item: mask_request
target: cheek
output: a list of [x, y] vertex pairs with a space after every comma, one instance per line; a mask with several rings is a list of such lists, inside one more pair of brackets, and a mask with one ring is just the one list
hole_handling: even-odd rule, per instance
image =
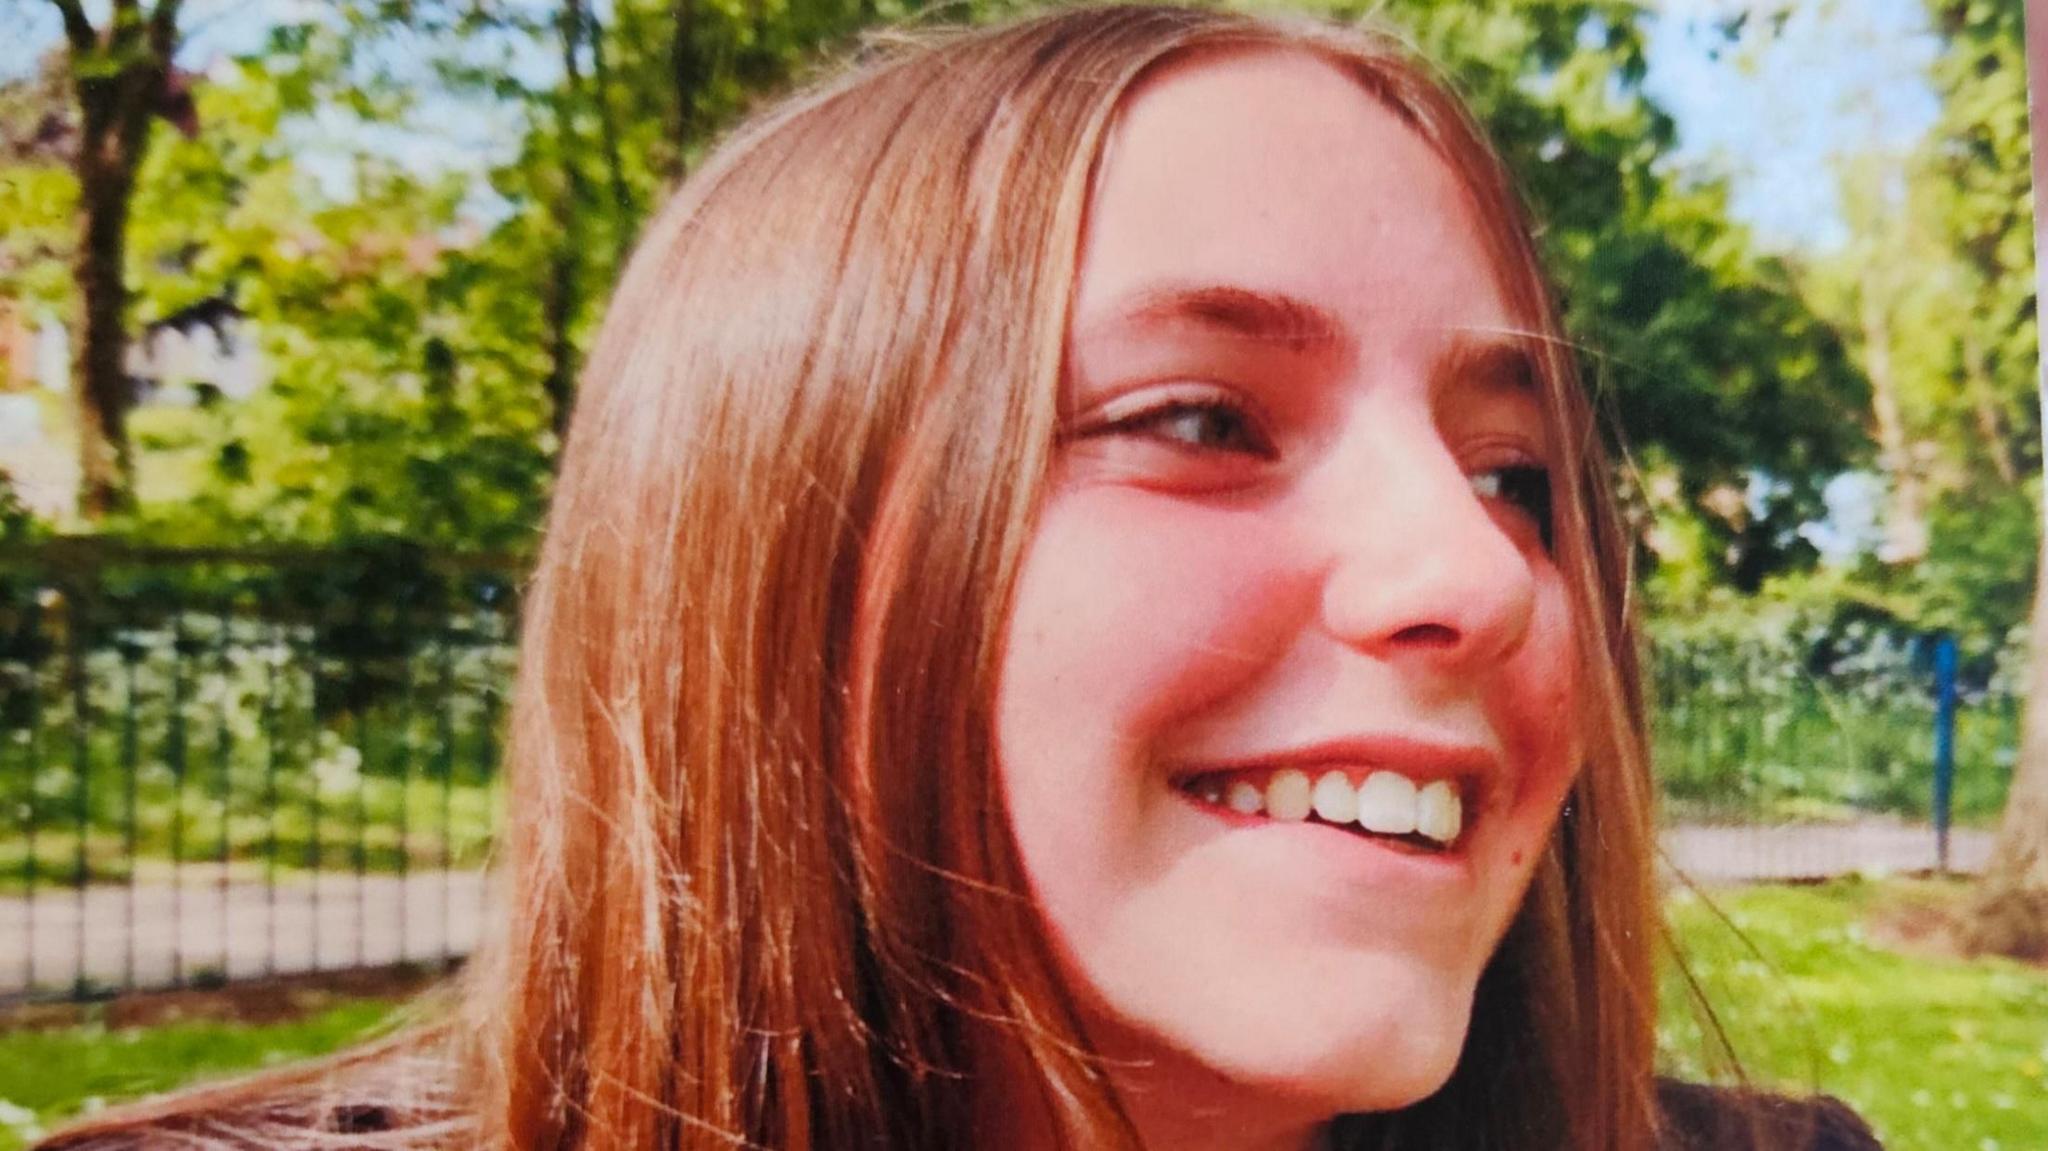
[[1018, 750], [1031, 751], [1034, 735], [1066, 744], [1082, 734], [1111, 738], [1141, 754], [1150, 734], [1224, 696], [1269, 662], [1304, 607], [1306, 583], [1270, 559], [1283, 542], [1267, 517], [1238, 511], [1182, 506], [1127, 490], [1080, 490], [1057, 494], [1043, 512], [1018, 578], [1004, 658], [1000, 718]]
[[1581, 767], [1585, 754], [1581, 663], [1566, 591], [1559, 575], [1546, 573], [1539, 588], [1537, 607], [1526, 642], [1503, 668], [1496, 685], [1493, 712], [1498, 717], [1510, 759], [1524, 767], [1514, 800], [1523, 829], [1532, 840], [1547, 834], [1563, 799]]
[[1179, 719], [1234, 691], [1271, 659], [1270, 649], [1288, 632], [1298, 590], [1269, 563], [1272, 527], [1228, 511], [1189, 507], [1116, 489], [1057, 491], [1045, 507], [1016, 582], [997, 698], [996, 753], [1003, 797], [1027, 874], [1055, 938], [1079, 954], [1098, 954], [1133, 891], [1142, 890], [1174, 859], [1173, 820], [1156, 818], [1178, 801], [1169, 786], [1163, 741]]

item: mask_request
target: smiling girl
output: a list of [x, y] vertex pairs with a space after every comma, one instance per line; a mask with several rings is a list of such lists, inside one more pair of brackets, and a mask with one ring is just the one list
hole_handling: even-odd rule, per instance
[[1074, 10], [903, 49], [773, 111], [735, 136], [648, 229], [588, 367], [525, 620], [504, 843], [503, 934], [469, 969], [461, 1020], [298, 1074], [158, 1104], [55, 1141], [104, 1147], [201, 1136], [224, 1145], [561, 1148], [1575, 1148], [1868, 1146], [1839, 1108], [1746, 1101], [1655, 1083], [1651, 803], [1625, 554], [1598, 440], [1509, 179], [1465, 111], [1383, 35], [1160, 7]]

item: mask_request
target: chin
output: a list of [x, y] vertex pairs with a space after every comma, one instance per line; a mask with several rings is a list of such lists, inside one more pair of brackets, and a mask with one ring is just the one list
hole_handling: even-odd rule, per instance
[[[1230, 981], [1210, 981], [1210, 993], [1199, 1004], [1152, 1002], [1140, 1008], [1138, 1048], [1176, 1052], [1194, 1074], [1246, 1100], [1264, 1099], [1316, 1122], [1341, 1114], [1394, 1111], [1413, 1105], [1440, 1090], [1459, 1062], [1470, 1023], [1477, 975], [1444, 970], [1413, 955], [1383, 954], [1339, 962], [1269, 962]], [[1321, 995], [1303, 994], [1307, 987], [1322, 987]]]

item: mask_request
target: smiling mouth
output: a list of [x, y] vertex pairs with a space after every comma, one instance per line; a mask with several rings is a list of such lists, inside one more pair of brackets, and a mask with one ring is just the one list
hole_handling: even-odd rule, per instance
[[1239, 771], [1199, 773], [1178, 781], [1177, 788], [1194, 802], [1242, 817], [1271, 821], [1321, 823], [1395, 846], [1442, 854], [1456, 848], [1465, 828], [1465, 797], [1460, 781], [1436, 779], [1420, 783], [1401, 773], [1384, 769], [1360, 773], [1334, 769], [1313, 773], [1291, 768], [1263, 773]]

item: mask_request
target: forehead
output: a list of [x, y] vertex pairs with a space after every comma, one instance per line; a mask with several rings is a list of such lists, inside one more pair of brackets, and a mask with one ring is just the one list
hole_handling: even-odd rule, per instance
[[1297, 297], [1325, 309], [1359, 337], [1439, 342], [1459, 330], [1506, 328], [1511, 324], [1466, 191], [1446, 164], [1412, 128], [1336, 65], [1300, 49], [1261, 48], [1207, 54], [1175, 62], [1152, 76], [1128, 96], [1107, 141], [1090, 206], [1075, 307], [1078, 327], [1121, 306], [1123, 301], [1175, 287], [1217, 284]]

